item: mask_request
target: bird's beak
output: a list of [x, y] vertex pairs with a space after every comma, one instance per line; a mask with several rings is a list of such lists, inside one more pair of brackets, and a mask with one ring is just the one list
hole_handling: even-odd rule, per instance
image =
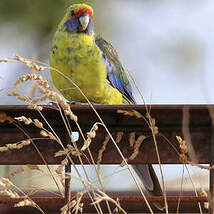
[[82, 29], [82, 31], [85, 31], [87, 29], [90, 19], [89, 14], [88, 13], [84, 13], [83, 15], [79, 17], [79, 19]]

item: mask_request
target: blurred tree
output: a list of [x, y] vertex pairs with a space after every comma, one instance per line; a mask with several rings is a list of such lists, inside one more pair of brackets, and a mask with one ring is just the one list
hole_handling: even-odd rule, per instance
[[[16, 1], [4, 0], [0, 0], [0, 18], [1, 36], [5, 35], [3, 40], [0, 41], [6, 45], [1, 49], [5, 49], [5, 53], [10, 47], [9, 43], [10, 44], [14, 44], [14, 47], [16, 47], [16, 43], [21, 43], [22, 55], [23, 56], [36, 58], [44, 62], [48, 60], [49, 55], [49, 51], [51, 47], [51, 42], [53, 34], [56, 30], [58, 24], [63, 17], [68, 6], [75, 3], [87, 3], [95, 7], [95, 1], [91, 0], [47, 0], [43, 1], [39, 0], [22, 0]], [[22, 74], [26, 71], [24, 66], [16, 67], [16, 75], [9, 73], [5, 72], [3, 78], [11, 81], [9, 82], [14, 82], [18, 75]], [[13, 52], [12, 54], [16, 53], [20, 55], [20, 49], [18, 52], [16, 48], [12, 48]], [[21, 37], [22, 42], [16, 42], [20, 40]], [[31, 85], [29, 88], [33, 88]]]
[[0, 22], [12, 22], [20, 27], [29, 31], [39, 32], [39, 36], [43, 37], [49, 34], [52, 30], [56, 28], [58, 23], [63, 15], [68, 5], [75, 3], [82, 3], [86, 2], [90, 4], [94, 1], [90, 0], [53, 0], [48, 0], [42, 1], [34, 0], [28, 1], [30, 0], [22, 0], [16, 1], [0, 0]]

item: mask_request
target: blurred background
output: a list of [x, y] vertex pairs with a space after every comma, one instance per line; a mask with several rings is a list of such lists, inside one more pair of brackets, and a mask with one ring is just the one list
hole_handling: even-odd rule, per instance
[[[161, 0], [107, 0], [91, 0], [86, 1], [50, 0], [43, 1], [33, 0], [22, 0], [16, 1], [0, 0], [0, 58], [11, 57], [16, 54], [29, 58], [33, 57], [44, 62], [48, 62], [48, 57], [51, 46], [51, 40], [58, 24], [64, 15], [66, 9], [71, 3], [80, 2], [84, 2], [89, 4], [95, 9], [95, 15], [94, 20], [96, 33], [104, 37], [107, 41], [111, 42], [116, 49], [123, 65], [133, 76], [147, 103], [164, 104], [190, 104], [194, 103], [207, 104], [214, 103], [213, 82], [214, 76], [213, 71], [214, 45], [214, 25], [213, 21], [214, 17], [214, 1], [210, 0]], [[0, 63], [0, 91], [0, 104], [23, 104], [12, 97], [7, 97], [7, 92], [11, 90], [18, 76], [26, 73], [27, 69], [22, 65], [18, 63]], [[125, 169], [116, 166], [112, 167], [104, 167], [105, 180], [107, 188], [115, 184], [118, 189], [118, 176], [123, 176], [124, 180], [120, 188], [135, 188]], [[167, 181], [173, 188], [180, 185], [177, 180], [182, 173], [182, 167], [164, 166], [164, 174]], [[207, 172], [191, 167], [191, 171], [198, 186], [207, 185]], [[134, 87], [134, 95], [138, 103], [143, 103], [137, 91]], [[32, 182], [32, 179], [22, 179], [18, 182]], [[27, 90], [29, 94], [31, 90], [29, 86]], [[92, 169], [87, 169], [93, 173]], [[49, 76], [47, 72], [46, 77]]]

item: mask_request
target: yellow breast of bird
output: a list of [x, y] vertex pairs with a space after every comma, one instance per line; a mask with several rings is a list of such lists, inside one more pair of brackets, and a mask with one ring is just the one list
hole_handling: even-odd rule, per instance
[[65, 32], [57, 31], [54, 36], [52, 43], [52, 48], [50, 54], [50, 66], [59, 71], [57, 72], [51, 68], [51, 74], [54, 86], [63, 94], [63, 96], [67, 99], [71, 101], [85, 102], [86, 101], [80, 92], [72, 83], [73, 81], [80, 88], [90, 101], [99, 103], [120, 104], [122, 98], [119, 92], [108, 84], [106, 80], [107, 77], [106, 66], [102, 58], [102, 53], [94, 41], [93, 37], [86, 34], [72, 34]]

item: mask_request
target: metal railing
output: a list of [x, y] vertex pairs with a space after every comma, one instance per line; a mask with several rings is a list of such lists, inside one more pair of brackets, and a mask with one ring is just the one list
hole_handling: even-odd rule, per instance
[[[198, 163], [208, 164], [212, 165], [214, 158], [214, 148], [213, 143], [214, 139], [212, 122], [210, 114], [210, 110], [214, 106], [198, 105], [153, 105], [149, 107], [151, 116], [155, 119], [158, 130], [157, 139], [161, 162], [163, 164], [182, 164], [176, 151], [180, 150], [175, 136], [182, 136], [182, 128], [184, 124], [183, 109], [188, 107], [189, 115], [188, 126], [191, 139], [195, 152], [195, 156]], [[126, 116], [118, 110], [129, 111], [136, 110], [144, 116], [146, 115], [145, 105], [121, 105], [117, 106], [105, 105], [95, 105], [95, 108], [105, 123], [112, 135], [116, 139], [118, 135], [122, 136], [121, 140], [117, 144], [127, 160], [133, 152], [133, 148], [130, 147], [129, 142], [130, 135], [135, 134], [136, 138], [141, 135], [146, 135], [147, 137], [140, 147], [139, 153], [135, 159], [127, 162], [131, 164], [150, 163], [157, 164], [158, 160], [150, 128], [143, 118], [139, 118]], [[0, 165], [21, 164], [44, 164], [44, 162], [37, 152], [34, 146], [30, 145], [19, 150], [10, 150], [0, 153]], [[169, 212], [176, 212], [176, 205], [180, 199], [181, 205], [180, 212], [198, 212], [198, 202], [207, 202], [207, 197], [196, 197], [193, 192], [189, 193], [183, 192], [179, 198], [179, 189], [178, 192], [171, 193], [167, 193], [167, 200], [169, 207]], [[144, 199], [136, 192], [111, 192], [108, 194], [114, 198], [119, 197], [121, 206], [128, 212], [148, 212]], [[65, 145], [69, 142], [63, 121], [59, 112], [53, 104], [52, 106], [44, 106], [42, 113], [52, 127]], [[78, 121], [84, 133], [89, 131], [95, 122], [100, 122], [90, 105], [71, 105], [71, 109], [78, 117]], [[13, 123], [5, 122], [0, 124], [0, 146], [26, 139], [26, 133], [24, 133]], [[49, 139], [43, 140], [35, 140], [36, 145], [48, 164], [60, 164], [62, 157], [54, 157], [55, 152], [59, 151], [61, 147]], [[0, 114], [5, 113], [12, 118], [22, 116], [39, 119], [43, 122], [40, 115], [37, 111], [28, 109], [27, 106], [0, 106]], [[46, 195], [33, 198], [36, 202], [45, 207], [51, 206], [56, 210], [57, 206], [66, 202], [70, 196], [69, 185], [70, 181], [66, 181], [65, 192], [65, 198], [51, 198]], [[103, 154], [102, 160], [101, 164], [120, 164], [122, 159], [112, 142], [108, 146]], [[93, 158], [96, 162], [98, 154], [106, 135], [105, 129], [100, 126], [90, 146]], [[32, 138], [41, 137], [40, 133], [40, 129], [33, 125], [29, 125], [24, 127], [28, 134]], [[0, 204], [14, 204], [19, 199], [0, 198]], [[210, 192], [213, 196], [214, 184], [213, 170], [210, 170]], [[83, 198], [83, 202], [88, 203], [84, 208], [84, 212], [92, 212], [89, 198]], [[148, 202], [154, 202], [163, 201], [163, 197], [147, 197]], [[70, 121], [72, 131], [79, 131], [73, 121]], [[80, 135], [78, 145], [83, 146], [83, 140]], [[214, 213], [212, 209], [212, 201], [209, 200], [210, 206], [209, 213]], [[76, 164], [80, 164], [78, 158], [72, 158]], [[83, 157], [84, 164], [88, 164], [88, 159]], [[169, 141], [176, 147], [170, 146]], [[203, 211], [208, 212], [205, 208]], [[69, 166], [66, 170], [69, 171]]]

